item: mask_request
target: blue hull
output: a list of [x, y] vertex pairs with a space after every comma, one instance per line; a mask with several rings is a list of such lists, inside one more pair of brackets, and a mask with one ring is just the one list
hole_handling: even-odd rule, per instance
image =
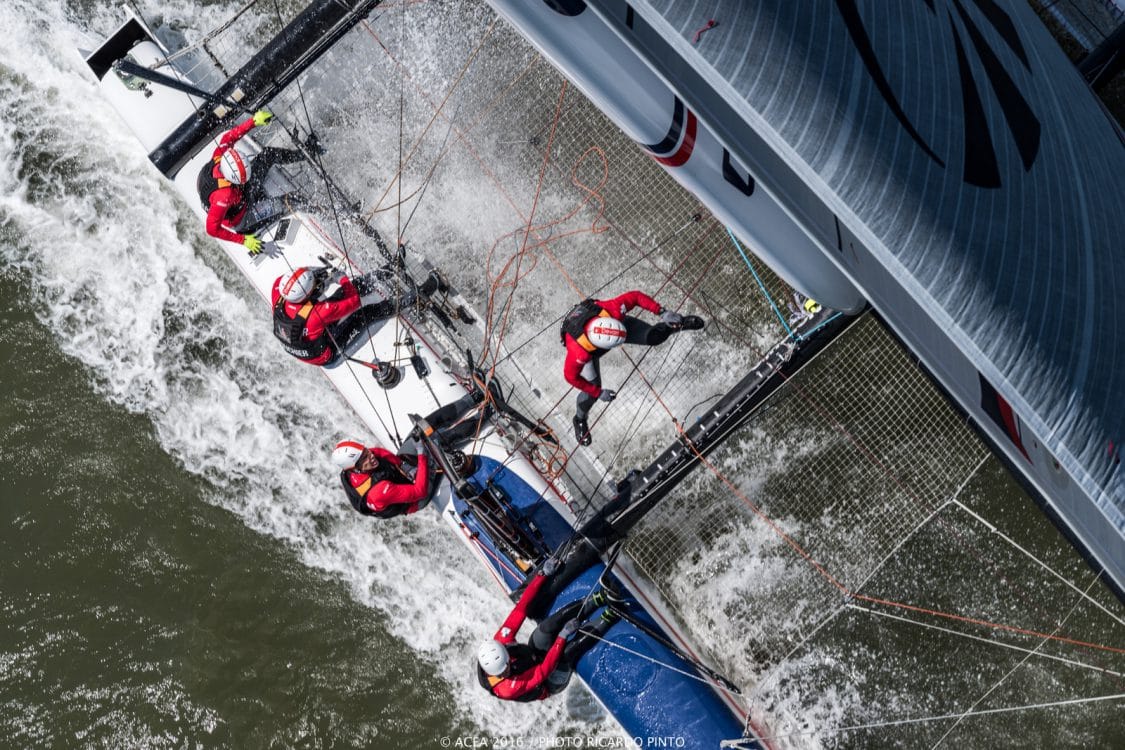
[[[605, 635], [606, 643], [598, 643], [579, 659], [576, 672], [640, 747], [718, 748], [721, 741], [742, 737], [744, 724], [691, 665], [629, 622], [619, 620]], [[554, 550], [571, 538], [573, 527], [518, 475], [499, 465], [495, 460], [477, 456], [477, 471], [466, 479], [478, 488], [488, 481], [503, 491], [512, 507], [535, 525], [547, 547]], [[487, 551], [485, 558], [510, 589], [517, 589], [525, 579], [521, 571], [491, 540], [462, 499], [454, 495], [454, 506], [467, 528], [478, 535], [477, 540]], [[558, 594], [550, 612], [587, 596], [606, 568], [600, 561], [583, 572]], [[626, 596], [633, 616], [669, 637], [631, 592]], [[608, 576], [624, 591], [629, 591], [612, 573]]]

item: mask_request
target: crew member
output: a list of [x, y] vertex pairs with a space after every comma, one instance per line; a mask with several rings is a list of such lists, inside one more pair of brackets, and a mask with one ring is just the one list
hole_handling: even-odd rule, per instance
[[607, 589], [600, 589], [587, 599], [571, 602], [541, 621], [526, 644], [516, 643], [516, 636], [548, 579], [557, 571], [557, 562], [552, 558], [532, 580], [492, 640], [484, 642], [478, 649], [477, 677], [482, 687], [500, 699], [527, 702], [544, 699], [564, 688], [578, 658], [597, 642], [618, 618], [614, 609], [606, 608], [596, 624], [585, 627], [577, 639], [568, 640], [579, 631], [580, 623], [601, 607], [620, 600], [616, 594]]
[[271, 293], [273, 311], [274, 333], [288, 353], [309, 364], [318, 365], [330, 364], [358, 338], [369, 324], [391, 317], [416, 301], [418, 294], [429, 295], [439, 288], [440, 278], [435, 272], [416, 291], [410, 290], [396, 301], [387, 299], [361, 306], [361, 293], [347, 276], [340, 276], [338, 290], [327, 298], [319, 292], [328, 277], [328, 270], [302, 267], [275, 279]]
[[[581, 445], [589, 445], [591, 441], [587, 420], [589, 411], [596, 400], [611, 402], [616, 396], [616, 391], [601, 387], [600, 359], [607, 351], [624, 343], [652, 346], [660, 345], [673, 333], [684, 330], [698, 330], [704, 327], [703, 319], [695, 315], [684, 316], [666, 309], [644, 293], [634, 290], [611, 299], [603, 300], [587, 299], [575, 306], [563, 319], [560, 337], [566, 348], [564, 375], [565, 380], [580, 391], [573, 421], [576, 438]], [[653, 326], [626, 313], [639, 307], [660, 317], [661, 322]]]
[[[197, 187], [202, 204], [207, 213], [206, 232], [216, 238], [245, 245], [251, 257], [261, 252], [262, 243], [254, 233], [240, 233], [239, 229], [250, 230], [264, 218], [261, 211], [247, 211], [267, 198], [265, 187], [266, 176], [272, 166], [296, 161], [303, 157], [300, 151], [268, 147], [256, 155], [244, 145], [237, 142], [254, 128], [267, 125], [273, 120], [270, 112], [261, 110], [234, 128], [223, 134], [210, 162], [204, 165], [197, 179]], [[267, 213], [276, 215], [276, 208], [270, 208]]]
[[[332, 460], [341, 470], [340, 479], [351, 505], [359, 514], [385, 518], [414, 513], [429, 503], [436, 485], [431, 486], [431, 474], [420, 431], [417, 427], [409, 437], [415, 441], [414, 453], [397, 455], [378, 446], [367, 447], [356, 441], [348, 440], [338, 443], [332, 454]], [[424, 421], [427, 434], [434, 435], [443, 447], [456, 448], [475, 435], [481, 422], [489, 417], [489, 406], [470, 419], [468, 414], [485, 398], [478, 389], [457, 401], [446, 405], [428, 415]], [[461, 453], [450, 457], [460, 463], [466, 460]]]

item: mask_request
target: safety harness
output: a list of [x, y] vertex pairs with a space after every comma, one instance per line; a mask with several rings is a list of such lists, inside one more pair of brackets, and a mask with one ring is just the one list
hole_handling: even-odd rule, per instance
[[590, 342], [585, 333], [586, 324], [595, 317], [609, 317], [610, 313], [603, 308], [595, 299], [588, 298], [579, 303], [564, 316], [560, 330], [560, 342], [565, 345], [565, 339], [568, 334], [584, 349], [589, 352], [598, 351], [597, 347]]
[[[362, 515], [389, 518], [404, 514], [409, 510], [410, 504], [393, 504], [382, 510], [373, 510], [366, 501], [366, 495], [370, 489], [379, 483], [385, 481], [397, 484], [407, 484], [405, 474], [399, 469], [380, 460], [376, 468], [369, 472], [360, 472], [349, 469], [343, 470], [340, 475], [341, 483], [354, 509]], [[366, 477], [358, 487], [351, 484], [349, 477], [353, 473]]]
[[307, 340], [304, 335], [309, 317], [314, 308], [314, 302], [306, 301], [299, 309], [294, 317], [290, 318], [285, 311], [286, 299], [279, 297], [273, 309], [274, 327], [274, 334], [288, 353], [302, 360], [309, 360], [317, 358], [331, 345], [327, 330], [315, 339]]

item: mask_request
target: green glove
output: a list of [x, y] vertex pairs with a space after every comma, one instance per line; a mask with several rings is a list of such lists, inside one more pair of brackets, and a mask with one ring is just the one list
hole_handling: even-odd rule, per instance
[[244, 235], [243, 244], [248, 250], [250, 256], [257, 256], [262, 250], [262, 242], [253, 234]]
[[253, 114], [253, 121], [255, 126], [264, 126], [270, 124], [273, 117], [272, 113], [266, 110], [259, 110]]

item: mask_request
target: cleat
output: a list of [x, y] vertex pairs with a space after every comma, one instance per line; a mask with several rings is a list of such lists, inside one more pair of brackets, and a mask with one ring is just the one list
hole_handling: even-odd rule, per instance
[[572, 419], [575, 432], [575, 436], [578, 443], [583, 446], [589, 446], [592, 441], [588, 426], [587, 419], [576, 416]]

